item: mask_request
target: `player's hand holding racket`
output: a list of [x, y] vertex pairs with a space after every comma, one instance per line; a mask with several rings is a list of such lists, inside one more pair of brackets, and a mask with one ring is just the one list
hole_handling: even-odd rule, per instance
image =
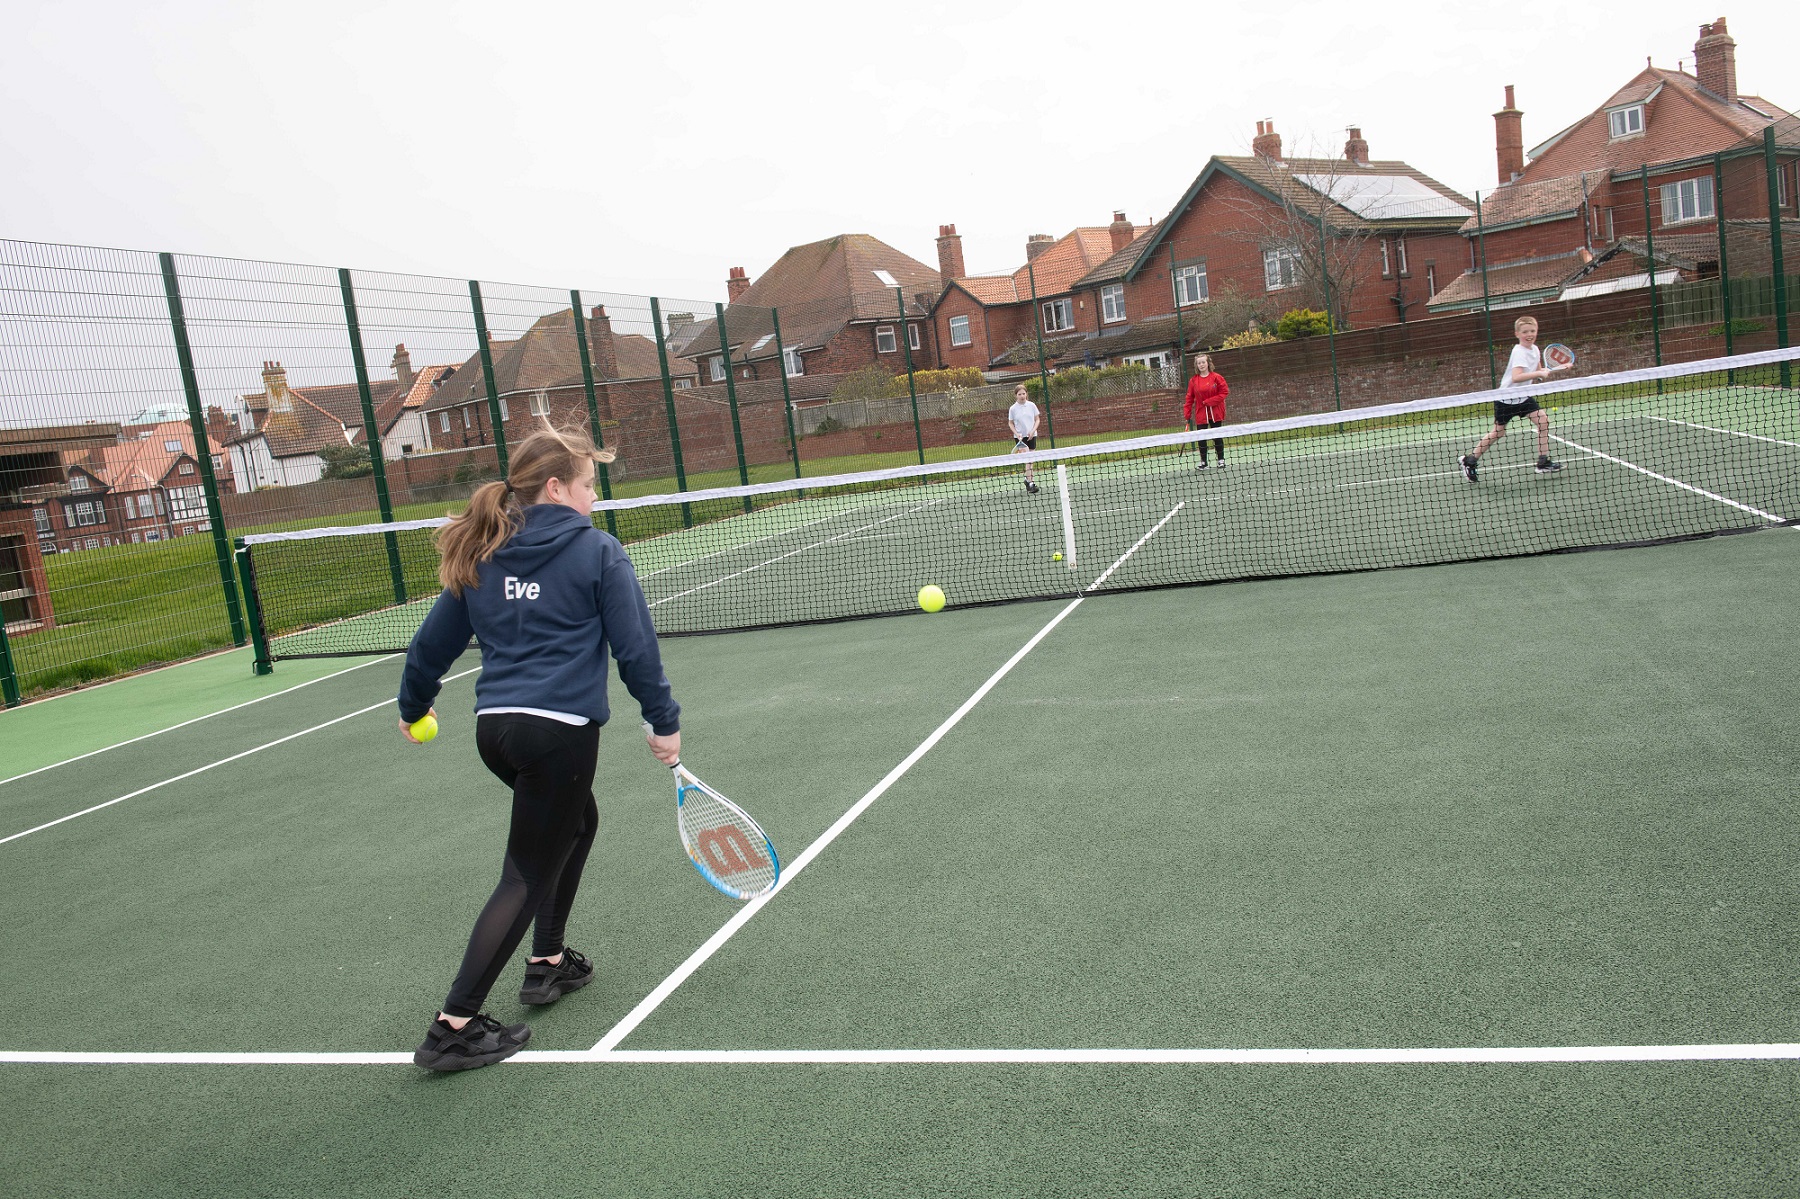
[[768, 836], [746, 812], [693, 775], [677, 760], [669, 763], [677, 788], [677, 826], [683, 848], [698, 872], [716, 889], [733, 899], [748, 900], [770, 893], [781, 876], [779, 858]]
[[1573, 368], [1576, 362], [1576, 354], [1568, 347], [1560, 343], [1551, 343], [1542, 348], [1541, 355], [1546, 371], [1554, 373]]

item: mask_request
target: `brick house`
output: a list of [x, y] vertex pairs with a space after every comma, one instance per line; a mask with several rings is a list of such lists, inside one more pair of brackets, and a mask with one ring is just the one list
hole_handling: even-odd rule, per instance
[[[123, 426], [116, 442], [64, 453], [61, 482], [31, 488], [29, 495], [39, 551], [46, 554], [162, 540], [211, 531], [211, 526], [190, 425], [185, 420]], [[216, 462], [225, 458], [224, 447], [209, 437], [209, 450]]]
[[[768, 310], [778, 311], [788, 376], [848, 373], [875, 364], [894, 374], [905, 373], [908, 346], [916, 370], [936, 365], [939, 359], [929, 308], [941, 289], [940, 273], [868, 234], [844, 234], [789, 249], [753, 283], [741, 267], [731, 268], [727, 282], [726, 334], [737, 379], [779, 378], [776, 343]], [[678, 355], [698, 365], [701, 385], [724, 382], [724, 361], [714, 320], [701, 317], [679, 340]]]
[[1165, 364], [1175, 350], [1178, 332], [1194, 345], [1196, 330], [1212, 314], [1205, 306], [1228, 294], [1244, 302], [1239, 310], [1266, 322], [1295, 307], [1324, 307], [1319, 268], [1322, 222], [1333, 307], [1344, 325], [1382, 325], [1420, 314], [1432, 288], [1452, 270], [1460, 270], [1467, 250], [1457, 230], [1475, 209], [1472, 201], [1401, 160], [1372, 160], [1360, 130], [1352, 128], [1342, 158], [1286, 158], [1272, 121], [1262, 121], [1249, 156], [1213, 156], [1167, 215], [1074, 283], [1072, 290], [1098, 318], [1097, 327], [1059, 350], [1060, 362]]
[[[55, 614], [44, 565], [42, 524], [52, 516], [43, 506], [42, 500], [66, 487], [65, 458], [84, 456], [89, 450], [102, 448], [117, 439], [119, 425], [95, 422], [72, 426], [0, 428], [0, 617], [10, 637], [55, 626]], [[54, 551], [54, 534], [49, 539], [49, 550]]]
[[[322, 476], [326, 465], [319, 451], [328, 446], [366, 443], [360, 388], [354, 383], [292, 387], [281, 362], [264, 362], [263, 391], [242, 396], [247, 427], [227, 443], [229, 467], [241, 491], [314, 482]], [[433, 448], [423, 411], [449, 367], [431, 366], [415, 371], [405, 344], [396, 346], [392, 380], [371, 380], [369, 386], [384, 459], [390, 460]]]
[[1036, 358], [1034, 304], [1040, 313], [1047, 351], [1099, 333], [1109, 319], [1093, 296], [1076, 291], [1077, 282], [1148, 229], [1132, 225], [1120, 211], [1108, 226], [1080, 227], [1058, 239], [1036, 233], [1026, 239], [1026, 265], [1000, 275], [970, 275], [965, 271], [961, 238], [953, 224], [940, 226], [937, 245], [943, 289], [930, 309], [933, 339], [939, 351], [934, 365], [944, 368], [1004, 369]]
[[[1499, 187], [1482, 198], [1480, 220], [1470, 219], [1461, 230], [1469, 245], [1465, 272], [1432, 300], [1431, 311], [1449, 313], [1483, 306], [1478, 242], [1485, 246], [1489, 304], [1504, 307], [1649, 286], [1644, 244], [1646, 203], [1656, 252], [1658, 283], [1717, 274], [1718, 232], [1713, 155], [1722, 157], [1728, 253], [1743, 239], [1744, 262], [1769, 260], [1767, 188], [1760, 148], [1764, 128], [1796, 125], [1791, 115], [1768, 100], [1738, 92], [1734, 42], [1723, 19], [1700, 26], [1692, 74], [1648, 65], [1597, 108], [1527, 152], [1513, 86], [1505, 87], [1505, 106], [1494, 114]], [[1778, 160], [1779, 202], [1786, 217], [1800, 216], [1800, 179], [1795, 178], [1800, 136], [1789, 136]]]

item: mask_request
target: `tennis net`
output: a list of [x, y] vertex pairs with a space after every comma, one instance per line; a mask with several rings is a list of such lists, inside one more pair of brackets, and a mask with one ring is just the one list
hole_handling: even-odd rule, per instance
[[[594, 511], [627, 545], [661, 633], [705, 633], [913, 612], [920, 587], [938, 585], [952, 607], [1256, 578], [1354, 571], [1677, 540], [1793, 523], [1800, 514], [1800, 392], [1785, 386], [1800, 351], [1791, 349], [1484, 392], [997, 457], [601, 502]], [[404, 648], [438, 590], [433, 536], [442, 519], [243, 536], [239, 552], [262, 659], [392, 653]], [[1495, 396], [1535, 400], [1546, 412], [1554, 473], [1538, 472], [1537, 430], [1522, 416], [1481, 459], [1472, 485], [1458, 463], [1493, 425]], [[1224, 467], [1215, 454], [1196, 451], [1223, 441]]]

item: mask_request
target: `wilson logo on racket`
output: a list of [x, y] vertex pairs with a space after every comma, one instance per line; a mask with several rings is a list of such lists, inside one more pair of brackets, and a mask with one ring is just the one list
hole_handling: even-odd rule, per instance
[[694, 841], [708, 868], [717, 876], [731, 876], [755, 869], [767, 869], [770, 865], [769, 860], [760, 854], [741, 830], [732, 825], [696, 831]]

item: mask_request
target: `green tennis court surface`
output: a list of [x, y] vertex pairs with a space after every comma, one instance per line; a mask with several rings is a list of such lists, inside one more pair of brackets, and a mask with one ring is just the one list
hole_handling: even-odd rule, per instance
[[[680, 855], [666, 779], [621, 711], [601, 740], [601, 830], [570, 932], [600, 969], [596, 984], [528, 1017], [513, 998], [522, 966], [503, 976], [489, 1010], [534, 1025], [528, 1060], [449, 1078], [407, 1065], [500, 860], [507, 803], [471, 746], [472, 674], [447, 684], [441, 738], [419, 750], [398, 741], [391, 704], [398, 663], [380, 663], [0, 786], [0, 838], [63, 820], [0, 845], [0, 1102], [9, 1116], [0, 1174], [18, 1195], [1106, 1195], [1793, 1194], [1800, 1181], [1800, 973], [1796, 960], [1800, 651], [1792, 632], [1800, 531], [1775, 529], [1662, 547], [1117, 595], [1070, 610], [940, 739], [647, 1014], [639, 1006], [742, 909], [717, 898]], [[666, 642], [692, 767], [759, 816], [791, 865], [1064, 610], [1065, 604], [1020, 605]], [[7, 761], [48, 735], [9, 712], [0, 721]], [[1211, 1061], [1189, 1051], [1373, 1050], [1357, 1062], [1250, 1052]], [[102, 688], [38, 707], [80, 727]], [[292, 1059], [182, 1060], [180, 1054], [300, 1054]]]

